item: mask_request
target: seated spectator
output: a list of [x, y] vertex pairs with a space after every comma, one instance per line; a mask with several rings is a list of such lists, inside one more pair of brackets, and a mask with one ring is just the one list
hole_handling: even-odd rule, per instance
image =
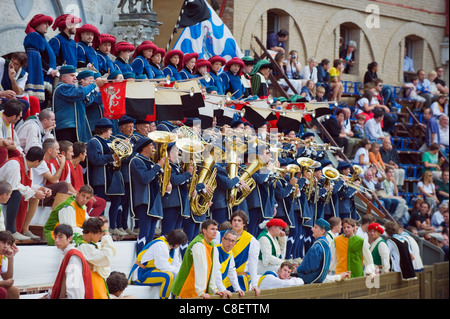
[[435, 80], [437, 77], [437, 72], [434, 70], [430, 70], [432, 71], [429, 71], [427, 76], [430, 83], [431, 93], [434, 96], [438, 96], [441, 94], [437, 88], [435, 81]]
[[449, 247], [448, 245], [444, 246], [443, 244], [444, 238], [442, 234], [438, 233], [431, 233], [430, 236], [430, 242], [434, 245], [440, 248], [444, 251], [444, 261], [448, 261], [449, 259]]
[[437, 197], [436, 192], [436, 187], [433, 181], [433, 176], [431, 171], [424, 171], [424, 172], [420, 180], [417, 185], [417, 187], [419, 191], [424, 197], [425, 201], [429, 203], [431, 211], [435, 211], [434, 210], [440, 202]]
[[363, 182], [363, 186], [367, 188], [371, 193], [364, 193], [364, 195], [368, 200], [372, 201], [376, 206], [376, 201], [377, 199], [382, 203], [384, 208], [388, 211], [391, 216], [395, 215], [396, 210], [399, 203], [396, 199], [393, 199], [385, 197], [380, 197], [376, 192], [376, 186], [379, 182], [374, 173], [372, 169], [368, 169], [364, 174]]
[[385, 100], [384, 94], [382, 90], [385, 86], [382, 79], [378, 78], [373, 81], [375, 87], [374, 94], [378, 101], [378, 108], [383, 108], [385, 111], [385, 117], [383, 123], [383, 130], [388, 132], [394, 135], [395, 125], [398, 120], [398, 116], [396, 113], [401, 111], [401, 105], [395, 103], [391, 103], [391, 107], [387, 107], [387, 100]]
[[424, 70], [420, 69], [417, 73], [419, 80], [418, 84], [416, 85], [416, 89], [419, 95], [425, 98], [425, 107], [428, 108], [430, 107], [433, 99], [433, 94], [431, 91], [431, 86], [430, 81], [426, 78], [426, 74]]
[[449, 212], [448, 207], [447, 209], [443, 211], [442, 215], [444, 220], [439, 226], [438, 229], [441, 230], [441, 233], [446, 236], [448, 237], [449, 235]]
[[288, 31], [282, 29], [276, 33], [273, 33], [268, 36], [267, 40], [267, 44], [266, 46], [268, 50], [276, 51], [285, 53], [286, 47], [286, 42], [288, 38], [289, 34]]
[[93, 189], [88, 185], [83, 185], [75, 196], [71, 196], [57, 206], [52, 210], [44, 227], [44, 234], [48, 245], [51, 246], [55, 245], [55, 230], [56, 226], [63, 224], [71, 226], [74, 234], [82, 235], [82, 226], [85, 220], [90, 219], [85, 206], [93, 196]]
[[446, 83], [443, 79], [444, 72], [444, 68], [442, 66], [438, 66], [436, 69], [437, 75], [434, 81], [436, 84], [437, 89], [438, 89], [441, 94], [447, 94], [449, 93], [449, 89]]
[[14, 275], [14, 257], [19, 251], [15, 243], [15, 239], [9, 231], [0, 231], [0, 274], [2, 278], [2, 281], [0, 281], [0, 299], [19, 299], [20, 294], [18, 288], [12, 284], [14, 284], [13, 273]]
[[259, 279], [258, 286], [261, 290], [268, 289], [282, 288], [289, 287], [300, 286], [304, 284], [304, 281], [300, 278], [295, 277], [291, 277], [291, 273], [295, 270], [295, 266], [288, 262], [283, 262], [279, 268], [276, 272], [272, 271], [268, 271], [263, 274]]
[[[320, 86], [325, 88], [325, 97], [327, 101], [330, 96], [331, 92], [330, 80], [330, 77], [328, 72], [331, 66], [331, 62], [327, 59], [323, 59], [317, 66], [317, 81], [316, 85], [319, 87]], [[339, 86], [335, 86], [335, 89], [339, 89]]]
[[364, 128], [366, 136], [370, 141], [375, 142], [376, 142], [384, 138], [385, 136], [381, 127], [381, 123], [384, 119], [384, 111], [381, 109], [375, 109], [374, 112], [374, 117], [367, 121], [365, 124]]
[[284, 260], [286, 248], [286, 236], [284, 230], [288, 225], [280, 218], [273, 218], [267, 222], [266, 227], [258, 236], [258, 240], [260, 244], [260, 251], [258, 263], [258, 274], [263, 274], [267, 271], [277, 271]]
[[371, 164], [369, 156], [369, 150], [371, 147], [372, 143], [367, 139], [362, 139], [358, 145], [358, 148], [356, 152], [353, 160], [352, 163], [361, 166], [364, 170], [365, 171], [368, 169]]
[[439, 95], [436, 101], [431, 104], [431, 109], [433, 113], [433, 116], [437, 119], [442, 115], [448, 115], [448, 96], [444, 94], [440, 94], [442, 95]]
[[[384, 102], [387, 106], [388, 102], [392, 108], [393, 107], [397, 109], [401, 109], [401, 105], [398, 104], [395, 100], [392, 88], [392, 87], [393, 86], [385, 84], [387, 85], [382, 85], [381, 92]], [[378, 79], [378, 73], [377, 75], [378, 67], [378, 63], [376, 62], [370, 62], [372, 63], [368, 64], [367, 70], [364, 76], [364, 82], [363, 80], [364, 85]]]
[[404, 220], [405, 216], [409, 216], [408, 211], [408, 207], [406, 201], [403, 197], [399, 196], [399, 192], [396, 181], [395, 182], [394, 172], [393, 168], [387, 168], [385, 173], [387, 177], [380, 184], [380, 190], [376, 193], [381, 197], [396, 200], [398, 201], [397, 208], [392, 217], [397, 221]]
[[421, 110], [424, 106], [426, 101], [424, 97], [418, 95], [416, 87], [419, 81], [419, 77], [417, 75], [413, 75], [410, 79], [410, 82], [404, 83], [403, 87], [405, 90], [405, 96], [403, 97], [411, 99], [415, 101], [415, 107], [413, 107], [417, 110]]
[[423, 112], [423, 117], [424, 123], [420, 123], [420, 125], [426, 129], [425, 138], [425, 144], [420, 147], [419, 151], [424, 152], [432, 145], [430, 144], [436, 143], [439, 145], [441, 144], [439, 130], [439, 126], [436, 120], [433, 116], [433, 112], [430, 108], [426, 108]]
[[448, 168], [442, 170], [442, 174], [440, 179], [437, 179], [435, 183], [436, 187], [437, 197], [440, 202], [449, 200], [449, 172]]
[[37, 113], [37, 118], [33, 117], [28, 119], [25, 123], [18, 128], [16, 132], [21, 146], [25, 154], [32, 146], [38, 146], [42, 147], [42, 142], [48, 138], [54, 138], [52, 131], [56, 126], [54, 113], [49, 109], [43, 109], [38, 115]]
[[[70, 182], [74, 189], [78, 192], [85, 183], [84, 179], [83, 170], [81, 164], [85, 161], [87, 153], [86, 151], [87, 147], [86, 143], [80, 142], [75, 142], [72, 147], [73, 151], [72, 159], [69, 159], [70, 171]], [[106, 201], [102, 198], [95, 196], [93, 196], [86, 206], [86, 210], [90, 217], [98, 217], [103, 213], [106, 206]]]
[[338, 109], [335, 114], [330, 116], [331, 117], [322, 124], [336, 143], [338, 147], [344, 148], [344, 153], [347, 149], [348, 145], [348, 141], [345, 133], [343, 130], [343, 123], [345, 119], [345, 115], [343, 109]]
[[306, 80], [311, 80], [315, 83], [317, 83], [318, 79], [317, 73], [317, 69], [316, 67], [318, 63], [318, 60], [314, 57], [312, 57], [308, 59], [308, 65], [302, 68], [301, 73], [300, 71], [300, 76], [303, 80], [308, 81]]
[[441, 115], [439, 118], [439, 123], [438, 121], [439, 129], [439, 138], [441, 142], [441, 144], [445, 149], [445, 153], [448, 158], [449, 152], [449, 135], [450, 137], [448, 124], [449, 122], [449, 117], [446, 115]]
[[381, 158], [384, 163], [386, 168], [392, 168], [394, 171], [394, 177], [397, 184], [400, 187], [404, 186], [405, 170], [399, 167], [401, 163], [399, 158], [398, 153], [392, 146], [391, 139], [387, 137], [385, 139], [384, 137], [380, 151]]
[[422, 162], [425, 171], [431, 171], [434, 179], [440, 179], [442, 174], [441, 170], [441, 166], [444, 161], [444, 159], [442, 156], [439, 160], [439, 146], [437, 143], [433, 143], [432, 145], [431, 143], [429, 150], [423, 153], [422, 158]]
[[434, 211], [431, 216], [431, 226], [432, 226], [436, 229], [438, 229], [444, 220], [444, 212], [448, 211], [449, 210], [448, 203], [446, 202], [440, 204], [437, 210]]
[[366, 137], [364, 130], [364, 126], [366, 121], [366, 117], [362, 114], [360, 114], [356, 116], [356, 120], [357, 120], [355, 125], [353, 128], [354, 137], [360, 139], [365, 139]]
[[324, 87], [320, 86], [316, 86], [316, 94], [314, 98], [315, 101], [318, 102], [326, 102], [328, 101], [325, 95], [326, 93], [326, 91]]
[[339, 56], [339, 58], [343, 61], [344, 65], [344, 72], [345, 74], [349, 74], [350, 68], [354, 66], [355, 62], [355, 57], [354, 50], [355, 50], [357, 46], [355, 41], [351, 40], [348, 43], [347, 48], [340, 51]]
[[339, 103], [341, 100], [342, 95], [343, 91], [343, 84], [341, 81], [341, 73], [343, 70], [343, 64], [341, 60], [340, 59], [336, 59], [333, 63], [333, 67], [329, 68], [330, 85], [332, 93], [331, 99], [332, 101], [336, 101]]
[[5, 230], [4, 219], [3, 212], [2, 214], [1, 204], [6, 204], [9, 200], [11, 196], [12, 192], [12, 188], [11, 184], [7, 181], [0, 181], [0, 231], [1, 231]]
[[316, 102], [315, 98], [314, 98], [316, 94], [316, 86], [313, 80], [307, 80], [305, 86], [302, 87], [300, 94], [303, 98], [305, 98], [307, 102]]
[[0, 111], [0, 116], [3, 120], [0, 123], [0, 166], [7, 161], [8, 158], [16, 157], [20, 156], [24, 152], [20, 146], [20, 142], [15, 131], [14, 125], [21, 119], [22, 115], [23, 104], [17, 100], [9, 100], [4, 106], [3, 111]]
[[11, 184], [13, 191], [9, 200], [6, 204], [7, 213], [5, 219], [5, 228], [11, 232], [16, 240], [28, 240], [32, 237], [22, 235], [23, 226], [28, 210], [28, 201], [34, 197], [39, 200], [51, 196], [51, 190], [45, 187], [40, 187], [33, 185], [31, 169], [37, 167], [43, 162], [44, 152], [42, 148], [38, 147], [32, 147], [25, 156], [15, 157], [8, 160], [4, 165], [0, 167], [0, 181], [6, 181]]
[[[278, 67], [278, 68], [274, 68], [273, 74], [277, 80], [278, 79], [281, 78], [284, 73], [285, 75], [285, 54], [281, 52], [279, 52], [275, 55], [274, 59], [275, 63]], [[287, 84], [285, 82], [283, 85], [287, 86]]]

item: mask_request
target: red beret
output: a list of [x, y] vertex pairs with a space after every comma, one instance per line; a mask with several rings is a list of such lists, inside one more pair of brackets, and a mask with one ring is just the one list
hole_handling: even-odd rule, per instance
[[220, 56], [217, 55], [212, 57], [209, 60], [209, 61], [211, 64], [211, 65], [215, 63], [216, 62], [221, 62], [222, 65], [225, 65], [226, 64], [226, 60]]
[[135, 51], [135, 49], [136, 49], [134, 45], [130, 43], [125, 41], [121, 41], [116, 44], [115, 49], [116, 55], [121, 51]]
[[55, 31], [57, 27], [59, 29], [63, 29], [67, 26], [70, 27], [70, 25], [75, 25], [81, 23], [81, 19], [73, 15], [68, 14], [64, 14], [55, 19], [55, 21], [52, 27]]
[[374, 229], [375, 230], [376, 230], [382, 234], [384, 233], [384, 230], [380, 224], [376, 223], [371, 223], [370, 225], [369, 223], [368, 230]]
[[287, 227], [287, 223], [285, 222], [281, 219], [277, 218], [274, 218], [267, 222], [266, 227], [268, 228], [272, 226], [279, 226], [283, 228], [283, 229]]
[[230, 66], [234, 64], [236, 64], [240, 66], [240, 70], [242, 70], [245, 66], [245, 65], [242, 59], [238, 58], [239, 57], [235, 57], [231, 59], [225, 64], [224, 71], [228, 71]]
[[197, 69], [203, 66], [207, 66], [208, 68], [209, 69], [211, 67], [211, 63], [207, 60], [203, 59], [198, 59], [195, 66], [195, 69]]
[[94, 33], [94, 36], [95, 38], [99, 36], [100, 34], [100, 33], [96, 27], [90, 24], [86, 24], [79, 28], [78, 27], [75, 36], [75, 42], [77, 42], [77, 43], [81, 41], [81, 33], [86, 32], [90, 32]]
[[104, 43], [111, 43], [112, 45], [111, 50], [111, 54], [115, 55], [115, 51], [116, 39], [113, 35], [107, 34], [101, 34], [97, 37], [97, 41], [94, 41], [94, 49], [96, 49], [97, 50], [100, 45]]
[[166, 66], [170, 64], [170, 58], [175, 55], [178, 55], [180, 59], [179, 65], [177, 66], [178, 70], [181, 70], [183, 62], [184, 57], [184, 53], [182, 51], [178, 50], [172, 50], [168, 52], [167, 52], [165, 57], [164, 60], [164, 65]]
[[133, 55], [133, 60], [145, 50], [149, 49], [153, 50], [153, 52], [157, 50], [157, 46], [153, 43], [151, 41], [145, 40], [147, 41], [143, 41], [136, 49]]
[[166, 51], [162, 48], [158, 48], [153, 52], [153, 56], [159, 53], [160, 55], [161, 53], [161, 56], [163, 59], [166, 54]]
[[48, 23], [50, 26], [53, 22], [53, 18], [49, 16], [47, 16], [43, 14], [37, 14], [29, 22], [25, 31], [27, 34], [35, 31], [34, 29], [38, 26], [43, 23]]
[[191, 59], [194, 58], [197, 60], [198, 60], [199, 54], [194, 52], [195, 53], [189, 53], [184, 55], [183, 63], [185, 64], [186, 63]]

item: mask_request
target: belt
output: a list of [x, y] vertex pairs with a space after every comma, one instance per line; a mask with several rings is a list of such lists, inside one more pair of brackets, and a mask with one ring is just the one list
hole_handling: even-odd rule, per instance
[[245, 276], [249, 274], [246, 272], [240, 272], [236, 274], [239, 276]]
[[134, 263], [141, 268], [144, 269], [146, 269], [146, 267], [142, 264], [139, 262]]

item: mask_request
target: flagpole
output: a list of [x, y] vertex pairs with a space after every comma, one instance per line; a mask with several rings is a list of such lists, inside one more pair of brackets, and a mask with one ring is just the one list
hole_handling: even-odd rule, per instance
[[179, 24], [185, 8], [187, 3], [187, 0], [185, 0], [182, 7], [178, 18], [174, 28], [171, 34], [170, 38], [166, 47], [166, 52], [170, 51], [169, 50], [170, 44], [172, 42], [174, 35], [177, 31], [178, 27], [179, 29]]

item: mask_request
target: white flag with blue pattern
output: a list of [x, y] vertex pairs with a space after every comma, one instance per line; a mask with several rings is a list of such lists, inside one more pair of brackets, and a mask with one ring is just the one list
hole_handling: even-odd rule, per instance
[[174, 49], [180, 50], [186, 54], [196, 52], [199, 54], [199, 59], [208, 59], [216, 55], [223, 57], [227, 61], [234, 57], [242, 58], [243, 54], [230, 31], [209, 4], [206, 2], [211, 15], [211, 18], [190, 27], [184, 28], [173, 48]]

